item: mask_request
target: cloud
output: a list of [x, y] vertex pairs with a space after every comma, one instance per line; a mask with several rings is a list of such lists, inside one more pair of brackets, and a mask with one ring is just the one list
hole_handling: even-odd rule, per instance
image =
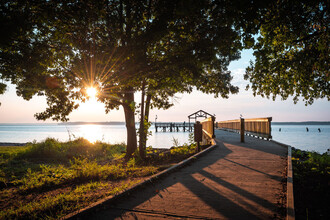
[[234, 85], [239, 87], [240, 89], [240, 91], [245, 90], [246, 85], [249, 83], [247, 80], [244, 80], [245, 69], [243, 68], [237, 68], [239, 69], [235, 69], [231, 71], [232, 73], [233, 78], [232, 83]]

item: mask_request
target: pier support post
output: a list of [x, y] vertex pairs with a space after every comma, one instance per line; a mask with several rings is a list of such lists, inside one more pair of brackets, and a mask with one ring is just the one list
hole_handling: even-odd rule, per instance
[[241, 138], [241, 142], [244, 142], [244, 129], [245, 131], [244, 122], [244, 118], [240, 118], [240, 128], [241, 126], [240, 132]]

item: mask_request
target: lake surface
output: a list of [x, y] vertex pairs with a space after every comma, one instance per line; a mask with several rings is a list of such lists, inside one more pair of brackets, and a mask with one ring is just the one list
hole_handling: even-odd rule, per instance
[[[110, 143], [121, 143], [126, 141], [126, 129], [125, 125], [103, 125], [93, 124], [75, 125], [41, 124], [0, 124], [0, 142], [22, 143], [31, 142], [34, 140], [41, 141], [49, 137], [55, 138], [61, 141], [65, 141], [79, 137], [83, 137], [92, 142], [99, 140]], [[274, 140], [284, 143], [303, 150], [316, 151], [322, 153], [326, 152], [329, 147], [330, 149], [330, 125], [276, 125], [272, 125], [272, 135]], [[147, 145], [156, 148], [169, 148], [174, 145], [173, 143], [173, 139], [177, 140], [179, 144], [188, 143], [189, 132], [155, 132], [154, 126], [151, 127], [152, 136], [149, 137]], [[305, 131], [308, 126], [309, 132]], [[321, 132], [317, 131], [320, 127]]]
[[[274, 140], [290, 145], [290, 146], [304, 150], [315, 151], [321, 153], [326, 152], [330, 147], [330, 125], [272, 125], [272, 136]], [[317, 131], [320, 127], [321, 132]], [[308, 133], [306, 129], [306, 128], [308, 128]]]
[[[45, 140], [46, 138], [51, 137], [55, 138], [61, 141], [66, 141], [80, 137], [82, 137], [92, 142], [94, 142], [98, 140], [112, 144], [126, 142], [126, 138], [127, 138], [125, 125], [110, 125], [88, 124], [77, 125], [47, 124], [0, 124], [0, 142], [22, 143], [31, 142], [34, 140], [39, 141]], [[179, 144], [188, 143], [189, 132], [155, 132], [154, 126], [151, 126], [150, 130], [153, 135], [148, 137], [147, 146], [151, 146], [155, 148], [169, 148], [173, 146], [173, 139], [177, 140]]]

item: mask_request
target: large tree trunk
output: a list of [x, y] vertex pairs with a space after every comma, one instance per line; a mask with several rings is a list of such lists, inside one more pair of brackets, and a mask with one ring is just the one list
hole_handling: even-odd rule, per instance
[[[128, 103], [123, 104], [124, 111], [125, 115], [126, 126], [127, 132], [127, 146], [125, 158], [127, 159], [131, 158], [133, 153], [136, 151], [137, 147], [137, 141], [135, 125], [135, 117], [133, 104], [134, 102], [134, 94], [133, 92], [129, 92], [125, 94], [125, 98], [127, 102]], [[130, 91], [133, 89], [131, 88], [128, 90]]]

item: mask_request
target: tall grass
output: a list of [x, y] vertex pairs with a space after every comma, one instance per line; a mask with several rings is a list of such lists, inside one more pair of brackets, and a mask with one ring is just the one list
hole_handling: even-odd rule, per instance
[[[66, 142], [60, 142], [53, 138], [49, 138], [44, 141], [39, 143], [30, 143], [26, 147], [18, 148], [12, 147], [4, 148], [0, 148], [0, 219], [57, 219], [72, 211], [86, 206], [92, 202], [104, 197], [118, 192], [141, 180], [141, 177], [152, 175], [158, 171], [158, 168], [154, 166], [143, 166], [137, 165], [136, 161], [132, 160], [125, 164], [121, 159], [124, 155], [125, 148], [125, 144], [118, 144], [112, 145], [99, 142], [93, 144], [82, 138]], [[37, 195], [36, 199], [28, 199]], [[14, 202], [17, 198], [19, 202]]]
[[[23, 147], [12, 147], [0, 148], [0, 188], [8, 183], [13, 181], [16, 183], [17, 179], [35, 172], [46, 173], [53, 168], [51, 176], [45, 179], [54, 179], [55, 182], [60, 181], [57, 179], [66, 178], [66, 170], [68, 166], [72, 166], [72, 162], [79, 158], [80, 159], [86, 158], [89, 163], [87, 167], [91, 167], [93, 163], [88, 161], [94, 161], [106, 164], [110, 162], [114, 159], [124, 157], [125, 145], [121, 144], [110, 145], [105, 143], [97, 142], [93, 144], [82, 138], [77, 139], [73, 141], [64, 142], [60, 142], [53, 138], [49, 138], [44, 141], [39, 143], [30, 143]], [[61, 172], [61, 178], [58, 178], [59, 172]]]
[[27, 149], [19, 155], [21, 158], [28, 159], [51, 160], [56, 160], [67, 161], [76, 157], [100, 158], [107, 159], [111, 159], [115, 157], [119, 157], [125, 150], [125, 144], [118, 144], [112, 145], [100, 142], [92, 143], [85, 139], [81, 138], [72, 141], [64, 142], [60, 142], [53, 138], [47, 138], [46, 140], [40, 143], [31, 143], [27, 145]]
[[[0, 210], [0, 219], [59, 219], [63, 217], [67, 214], [75, 210], [82, 208], [99, 199], [105, 196], [112, 195], [117, 193], [139, 182], [139, 179], [134, 181], [130, 181], [115, 187], [111, 187], [111, 185], [107, 183], [103, 182], [90, 182], [86, 184], [76, 186], [73, 190], [63, 193], [52, 196], [47, 196], [42, 198], [38, 200], [32, 201], [26, 203], [18, 201], [16, 207], [12, 207], [5, 210]], [[106, 190], [105, 195], [91, 196], [86, 196], [88, 195]]]
[[134, 153], [134, 157], [125, 163], [123, 159], [125, 148], [125, 144], [119, 144], [112, 145], [104, 143], [98, 142], [93, 144], [82, 138], [66, 142], [60, 142], [53, 138], [49, 138], [44, 141], [39, 143], [30, 143], [26, 146], [17, 148], [13, 147], [4, 148], [0, 148], [0, 219], [58, 219], [73, 211], [86, 206], [95, 201], [109, 195], [112, 195], [140, 181], [146, 176], [152, 175], [162, 169], [162, 160], [168, 166], [170, 163], [179, 161], [194, 153], [196, 146], [193, 144], [174, 147], [164, 153], [157, 154], [157, 150], [148, 149], [148, 153], [147, 157], [150, 163], [145, 163], [139, 156], [138, 152]]
[[96, 161], [91, 161], [86, 158], [83, 159], [75, 158], [71, 162], [70, 166], [66, 167], [62, 165], [56, 166], [40, 165], [41, 171], [33, 172], [29, 168], [25, 175], [20, 179], [14, 181], [14, 184], [19, 186], [19, 190], [23, 191], [37, 189], [43, 189], [48, 187], [52, 187], [59, 186], [70, 183], [82, 183], [91, 181], [108, 180], [112, 180], [123, 179], [129, 177], [141, 177], [153, 174], [158, 170], [154, 167], [146, 167], [124, 166], [121, 164], [111, 165], [107, 164], [103, 165], [99, 165]]
[[2, 163], [0, 167], [0, 181], [6, 184], [18, 186], [21, 191], [31, 190], [57, 186], [70, 183], [79, 182], [84, 182], [92, 180], [111, 180], [127, 178], [129, 176], [144, 176], [152, 174], [156, 172], [156, 168], [140, 167], [135, 167], [135, 161], [130, 161], [127, 165], [111, 163], [111, 159], [122, 157], [125, 146], [121, 145], [110, 145], [99, 142], [92, 144], [86, 140], [81, 138], [76, 140], [62, 143], [52, 138], [47, 138], [44, 142], [38, 143], [31, 143], [23, 150], [17, 153], [10, 159], [8, 159], [6, 163]]

